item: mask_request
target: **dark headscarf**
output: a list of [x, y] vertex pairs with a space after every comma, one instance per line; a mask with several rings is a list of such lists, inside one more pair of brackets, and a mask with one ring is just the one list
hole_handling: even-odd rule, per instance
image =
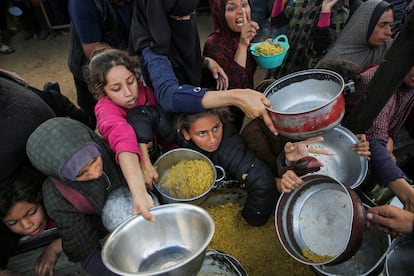
[[200, 0], [140, 0], [134, 2], [133, 15], [130, 36], [130, 52], [140, 55], [142, 50], [149, 46], [155, 53], [168, 56], [172, 63], [178, 80], [180, 84], [200, 85], [202, 61], [198, 31], [195, 16], [192, 16], [190, 20], [177, 20], [172, 17], [184, 16], [192, 14], [196, 9]]

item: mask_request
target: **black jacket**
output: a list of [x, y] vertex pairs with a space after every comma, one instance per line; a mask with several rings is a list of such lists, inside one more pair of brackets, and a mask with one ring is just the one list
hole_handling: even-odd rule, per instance
[[[167, 117], [172, 115], [167, 113], [160, 108], [155, 106], [149, 107], [140, 107], [128, 113], [127, 119], [134, 129], [137, 135], [139, 141], [150, 141], [152, 136], [155, 134], [170, 141], [176, 143], [182, 147], [190, 148], [202, 153], [208, 157], [214, 164], [223, 167], [227, 175], [245, 185], [247, 192], [247, 201], [242, 212], [242, 216], [249, 224], [257, 226], [264, 224], [268, 219], [274, 210], [279, 194], [277, 190], [275, 179], [271, 170], [264, 162], [259, 159], [248, 149], [232, 124], [224, 124], [223, 137], [221, 144], [217, 150], [212, 153], [206, 152], [197, 147], [194, 143], [185, 141], [177, 132], [173, 126], [172, 119]], [[170, 140], [174, 137], [175, 141]]]

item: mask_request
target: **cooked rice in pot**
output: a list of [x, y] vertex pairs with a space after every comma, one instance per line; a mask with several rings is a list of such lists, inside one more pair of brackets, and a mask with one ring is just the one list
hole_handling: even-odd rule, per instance
[[176, 198], [193, 198], [198, 196], [204, 193], [212, 185], [214, 176], [213, 171], [209, 163], [204, 160], [185, 160], [179, 162], [172, 167], [166, 175], [166, 181], [161, 181], [161, 188], [167, 188], [170, 195]]

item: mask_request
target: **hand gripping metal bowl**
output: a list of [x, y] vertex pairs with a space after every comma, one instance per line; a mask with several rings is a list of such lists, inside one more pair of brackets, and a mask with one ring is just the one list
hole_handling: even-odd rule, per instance
[[357, 188], [364, 180], [368, 171], [368, 161], [365, 157], [358, 155], [359, 154], [351, 149], [353, 145], [359, 142], [359, 140], [349, 129], [339, 125], [322, 135], [324, 140], [310, 145], [311, 148], [327, 150], [331, 153], [330, 155], [320, 154], [309, 154], [324, 164], [317, 173], [332, 177], [338, 180], [352, 189]]
[[175, 203], [155, 207], [150, 210], [155, 217], [155, 222], [148, 221], [140, 215], [133, 216], [116, 228], [108, 237], [102, 249], [102, 259], [106, 267], [113, 272], [120, 275], [139, 275], [143, 276], [164, 275], [196, 275], [202, 266], [208, 246], [213, 236], [215, 227], [213, 219], [206, 210], [198, 206], [189, 204]]
[[331, 265], [343, 262], [351, 257], [358, 249], [361, 243], [365, 222], [365, 211], [361, 201], [355, 192], [337, 180], [323, 175], [309, 175], [301, 178], [305, 181], [302, 186], [290, 193], [283, 193], [277, 203], [275, 215], [275, 226], [279, 240], [288, 254], [299, 262], [309, 265]]
[[287, 75], [277, 80], [265, 89], [264, 94], [272, 103], [271, 107], [267, 108], [270, 116], [278, 133], [289, 138], [300, 140], [320, 135], [328, 131], [340, 123], [345, 113], [345, 100], [342, 92], [344, 88], [344, 80], [340, 75], [330, 70], [318, 69], [311, 69], [297, 72]]
[[[225, 178], [225, 173], [224, 169], [219, 166], [213, 164], [210, 159], [203, 154], [194, 150], [186, 148], [178, 148], [169, 151], [160, 156], [154, 164], [156, 168], [159, 175], [159, 183], [154, 181], [153, 185], [156, 191], [158, 192], [161, 203], [165, 204], [170, 203], [189, 203], [197, 205], [201, 205], [207, 200], [211, 193], [211, 192], [216, 186], [215, 184]], [[213, 172], [213, 180], [211, 184], [208, 189], [199, 195], [195, 197], [189, 198], [178, 198], [171, 195], [169, 189], [162, 182], [166, 180], [167, 176], [170, 171], [171, 167], [184, 160], [202, 160], [208, 163], [210, 167]], [[216, 168], [220, 170], [222, 175], [218, 178]]]

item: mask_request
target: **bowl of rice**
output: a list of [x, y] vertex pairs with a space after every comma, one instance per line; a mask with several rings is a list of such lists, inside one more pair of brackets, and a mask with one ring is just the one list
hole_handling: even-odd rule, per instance
[[282, 64], [285, 57], [289, 48], [289, 44], [288, 39], [286, 35], [279, 35], [272, 42], [266, 41], [252, 44], [250, 47], [250, 51], [257, 64], [262, 68], [267, 69], [277, 68]]
[[[211, 192], [216, 186], [215, 184], [220, 181], [225, 177], [225, 172], [220, 166], [216, 166], [203, 154], [194, 150], [185, 148], [178, 148], [169, 151], [160, 156], [154, 164], [159, 175], [158, 181], [153, 182], [154, 189], [158, 193], [161, 203], [165, 204], [170, 203], [189, 203], [197, 205], [203, 204], [208, 198]], [[220, 169], [222, 175], [217, 180], [217, 173], [216, 168]]]

